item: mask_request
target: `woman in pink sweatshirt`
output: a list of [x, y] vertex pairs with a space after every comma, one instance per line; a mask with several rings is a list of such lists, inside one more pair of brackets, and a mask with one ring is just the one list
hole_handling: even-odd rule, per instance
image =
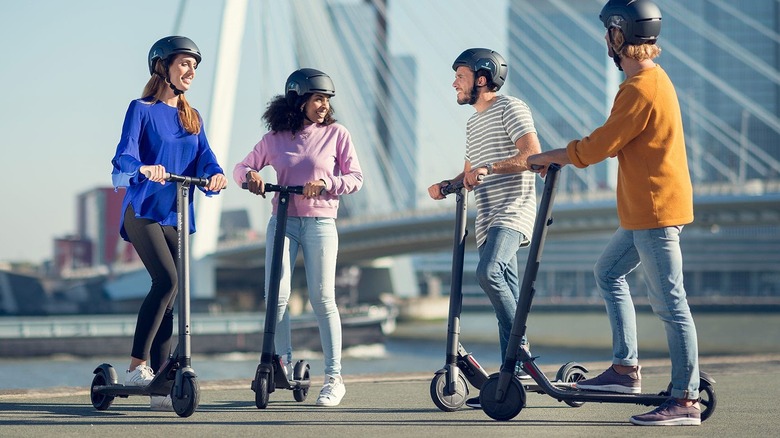
[[[246, 182], [250, 192], [265, 196], [264, 183], [258, 171], [267, 166], [272, 166], [277, 175], [277, 184], [288, 186], [304, 186], [303, 195], [292, 196], [289, 203], [285, 245], [278, 305], [278, 323], [275, 339], [277, 353], [285, 355], [289, 371], [292, 361], [292, 351], [289, 314], [286, 310], [291, 290], [291, 277], [298, 251], [302, 248], [310, 301], [317, 318], [325, 363], [325, 382], [316, 403], [321, 406], [338, 406], [346, 391], [341, 374], [341, 321], [335, 298], [335, 280], [338, 238], [335, 222], [339, 204], [339, 196], [359, 191], [363, 182], [362, 171], [348, 130], [335, 121], [329, 101], [336, 93], [331, 78], [323, 72], [309, 68], [295, 70], [288, 78], [285, 85], [285, 95], [276, 96], [269, 104], [263, 116], [269, 130], [243, 160], [234, 167], [234, 179], [240, 185]], [[278, 195], [273, 198], [273, 213], [267, 228], [267, 248], [273, 248]], [[266, 267], [271, 265], [271, 251], [266, 251]], [[269, 281], [269, 270], [266, 270], [266, 286]]]

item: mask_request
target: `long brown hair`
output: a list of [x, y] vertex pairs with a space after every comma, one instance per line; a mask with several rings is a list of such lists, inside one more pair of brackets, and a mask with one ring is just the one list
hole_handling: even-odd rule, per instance
[[[142, 92], [142, 98], [150, 100], [153, 98], [156, 100], [162, 100], [166, 91], [169, 87], [168, 76], [166, 69], [167, 64], [160, 59], [155, 62], [155, 73], [151, 75]], [[183, 93], [179, 95], [177, 106], [180, 123], [187, 132], [196, 135], [200, 133], [201, 127], [200, 119], [196, 110], [190, 106]]]

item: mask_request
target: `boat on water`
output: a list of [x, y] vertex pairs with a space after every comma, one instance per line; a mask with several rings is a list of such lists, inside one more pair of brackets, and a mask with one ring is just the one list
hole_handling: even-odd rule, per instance
[[[127, 354], [131, 345], [136, 315], [69, 315], [63, 316], [14, 317], [9, 316], [0, 318], [0, 356], [7, 358], [18, 357], [38, 357], [64, 354], [83, 357]], [[194, 354], [217, 354], [237, 352], [258, 353], [262, 348], [264, 313], [249, 312], [243, 313], [208, 314], [192, 313], [192, 349]], [[390, 305], [359, 305], [340, 310], [342, 321], [342, 341], [344, 348], [360, 345], [383, 343], [386, 337], [394, 331], [398, 314], [397, 308]], [[293, 345], [298, 349], [321, 351], [319, 332], [316, 318], [313, 313], [303, 313], [291, 318]]]

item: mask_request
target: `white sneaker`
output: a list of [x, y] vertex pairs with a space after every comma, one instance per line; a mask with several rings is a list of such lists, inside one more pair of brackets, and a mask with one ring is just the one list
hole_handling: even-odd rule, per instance
[[172, 400], [170, 395], [163, 396], [157, 395], [153, 395], [149, 398], [151, 398], [150, 405], [152, 411], [173, 411]]
[[325, 383], [316, 402], [316, 405], [321, 406], [335, 406], [339, 405], [346, 392], [342, 377], [339, 375], [336, 376], [326, 375], [325, 379]]
[[138, 365], [133, 371], [127, 370], [125, 376], [125, 386], [147, 386], [154, 378], [154, 373], [150, 366], [144, 365]]

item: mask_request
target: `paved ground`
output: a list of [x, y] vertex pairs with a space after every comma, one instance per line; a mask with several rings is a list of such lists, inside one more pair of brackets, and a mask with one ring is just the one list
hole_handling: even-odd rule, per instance
[[[279, 390], [271, 394], [271, 402], [265, 410], [256, 409], [248, 380], [201, 382], [201, 400], [197, 411], [191, 417], [181, 418], [172, 413], [150, 411], [145, 397], [118, 398], [107, 411], [96, 411], [91, 405], [87, 388], [61, 388], [42, 390], [0, 391], [0, 437], [180, 436], [203, 437], [277, 436], [282, 437], [389, 437], [524, 436], [611, 437], [676, 436], [765, 437], [780, 434], [780, 409], [777, 402], [780, 391], [780, 353], [765, 355], [702, 358], [702, 368], [716, 379], [715, 390], [717, 405], [711, 418], [699, 427], [641, 427], [629, 425], [628, 416], [648, 410], [645, 406], [590, 403], [578, 408], [569, 407], [546, 396], [533, 393], [527, 395], [527, 405], [515, 419], [505, 422], [494, 421], [482, 412], [466, 408], [450, 413], [439, 411], [430, 400], [429, 389], [432, 373], [350, 377], [347, 381], [347, 394], [340, 407], [322, 408], [314, 405], [316, 390], [302, 403], [294, 402], [291, 392]], [[643, 371], [645, 392], [655, 393], [664, 389], [668, 382], [668, 363], [663, 360], [645, 361]], [[607, 363], [587, 363], [592, 372], [600, 372]], [[542, 368], [548, 376], [554, 376], [556, 369]]]

